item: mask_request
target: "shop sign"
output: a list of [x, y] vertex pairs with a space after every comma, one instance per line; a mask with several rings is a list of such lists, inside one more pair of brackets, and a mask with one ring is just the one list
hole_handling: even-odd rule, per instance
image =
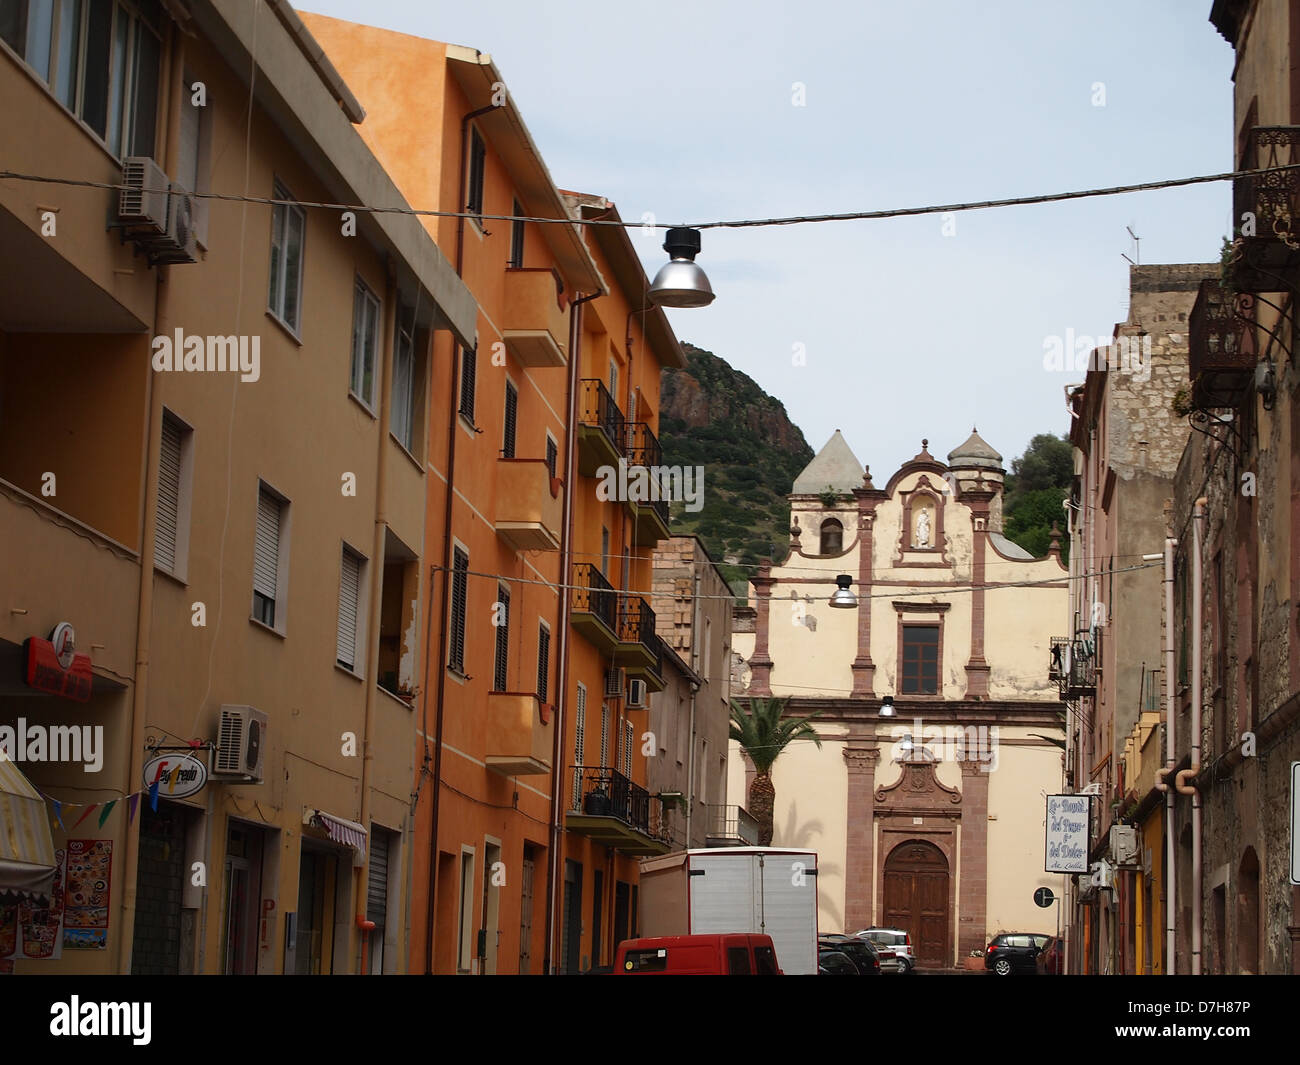
[[192, 755], [167, 754], [158, 756], [145, 763], [143, 776], [145, 787], [151, 787], [157, 782], [159, 795], [168, 798], [183, 798], [193, 795], [202, 789], [207, 779], [207, 768], [202, 761]]
[[78, 654], [75, 649], [75, 631], [69, 623], [63, 622], [54, 628], [51, 639], [28, 638], [25, 642], [25, 681], [31, 687], [42, 692], [81, 702], [89, 701], [93, 681], [92, 660], [88, 655]]

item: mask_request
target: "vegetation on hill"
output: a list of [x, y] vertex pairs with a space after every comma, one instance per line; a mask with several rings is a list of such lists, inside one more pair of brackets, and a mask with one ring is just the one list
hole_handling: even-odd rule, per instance
[[1037, 557], [1045, 555], [1049, 548], [1053, 524], [1062, 532], [1060, 543], [1063, 561], [1068, 561], [1069, 542], [1064, 533], [1066, 524], [1062, 501], [1066, 499], [1073, 476], [1072, 447], [1067, 439], [1050, 434], [1038, 434], [1033, 438], [1023, 454], [1012, 461], [1010, 474], [1005, 478], [1003, 515], [1005, 536]]

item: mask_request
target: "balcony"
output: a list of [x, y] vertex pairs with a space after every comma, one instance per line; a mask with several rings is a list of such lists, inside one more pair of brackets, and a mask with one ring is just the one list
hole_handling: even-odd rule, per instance
[[669, 484], [660, 479], [663, 466], [661, 445], [647, 423], [629, 423], [627, 456], [628, 466], [628, 497], [626, 504], [632, 523], [632, 541], [635, 546], [653, 546], [669, 537]]
[[[1240, 290], [1250, 292], [1286, 291], [1300, 279], [1300, 186], [1300, 171], [1285, 171], [1241, 178], [1234, 183], [1234, 226], [1248, 230], [1239, 236], [1232, 268], [1233, 284]], [[1249, 132], [1239, 169], [1263, 169], [1300, 163], [1300, 126], [1253, 127]]]
[[625, 417], [602, 382], [594, 379], [586, 379], [581, 382], [580, 411], [578, 432], [579, 470], [583, 476], [595, 476], [602, 466], [616, 466], [624, 452], [626, 429]]
[[565, 828], [626, 855], [647, 856], [667, 853], [671, 848], [671, 839], [665, 828], [661, 801], [651, 797], [647, 790], [614, 769], [574, 766], [572, 772], [572, 799], [565, 821]]
[[1255, 298], [1248, 293], [1226, 294], [1218, 281], [1204, 280], [1201, 285], [1189, 318], [1189, 377], [1192, 383], [1192, 406], [1199, 410], [1237, 406], [1246, 396], [1252, 384], [1257, 355], [1254, 315]]
[[758, 846], [758, 822], [742, 805], [706, 804], [703, 811], [706, 821], [706, 847]]
[[553, 271], [548, 268], [510, 268], [506, 270], [502, 330], [502, 335], [508, 351], [526, 367], [553, 367], [566, 365], [567, 314], [559, 301], [559, 283]]
[[492, 692], [488, 695], [487, 734], [485, 762], [488, 768], [505, 776], [549, 774], [551, 766], [553, 728], [549, 704], [542, 704], [535, 693]]
[[1060, 701], [1096, 694], [1096, 664], [1100, 657], [1100, 634], [1092, 637], [1080, 632], [1072, 639], [1068, 637], [1052, 637], [1049, 678], [1058, 685]]
[[617, 665], [625, 669], [629, 677], [643, 678], [649, 690], [655, 692], [662, 691], [665, 686], [663, 679], [663, 645], [655, 630], [656, 621], [654, 612], [640, 596], [624, 595], [619, 605], [618, 646], [614, 657]]
[[502, 458], [497, 460], [497, 478], [494, 512], [494, 526], [498, 536], [516, 550], [558, 551], [562, 519], [562, 498], [559, 478], [552, 478], [546, 462], [540, 459], [514, 459]]
[[571, 620], [573, 627], [583, 634], [604, 655], [613, 657], [619, 645], [619, 596], [597, 567], [587, 562], [574, 566], [571, 606]]

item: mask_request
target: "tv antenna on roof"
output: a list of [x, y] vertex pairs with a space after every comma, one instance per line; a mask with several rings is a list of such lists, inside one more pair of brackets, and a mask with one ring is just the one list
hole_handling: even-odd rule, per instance
[[1126, 229], [1132, 241], [1133, 258], [1127, 254], [1121, 253], [1124, 258], [1132, 265], [1140, 265], [1140, 242], [1141, 238], [1134, 232], [1131, 226], [1126, 226]]

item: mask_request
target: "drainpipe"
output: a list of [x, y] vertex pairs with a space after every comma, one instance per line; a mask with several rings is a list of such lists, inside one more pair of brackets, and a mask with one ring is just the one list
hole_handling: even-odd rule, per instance
[[[370, 783], [373, 764], [372, 727], [379, 677], [379, 633], [381, 625], [383, 581], [386, 545], [386, 450], [391, 414], [391, 389], [380, 387], [379, 436], [376, 460], [376, 508], [372, 546], [368, 612], [364, 715], [363, 719], [360, 822], [369, 834], [371, 806]], [[367, 864], [354, 865], [355, 920], [349, 928], [348, 958], [356, 956], [357, 937], [361, 932], [361, 948], [364, 952], [368, 945], [368, 933], [375, 926], [366, 920], [367, 892]], [[390, 276], [385, 296], [384, 351], [384, 381], [390, 381], [395, 359], [395, 333], [400, 324], [398, 302], [401, 296], [395, 279]], [[360, 972], [365, 975], [368, 958], [362, 953]]]
[[574, 497], [577, 479], [576, 443], [578, 420], [577, 410], [580, 369], [580, 341], [582, 334], [582, 305], [602, 294], [597, 291], [577, 298], [570, 302], [569, 356], [566, 403], [565, 449], [561, 543], [560, 607], [558, 647], [559, 675], [552, 751], [551, 810], [549, 833], [545, 939], [544, 973], [549, 975], [558, 970], [556, 936], [561, 923], [556, 921], [555, 906], [562, 895], [559, 890], [561, 863], [564, 769], [563, 765], [567, 695], [570, 670], [570, 619], [572, 598], [569, 587], [573, 548]]
[[1203, 590], [1201, 557], [1205, 511], [1208, 501], [1204, 496], [1195, 502], [1192, 525], [1193, 529], [1192, 583], [1193, 589], [1192, 621], [1191, 708], [1190, 766], [1175, 776], [1178, 793], [1192, 796], [1192, 836], [1193, 858], [1192, 883], [1192, 975], [1201, 975], [1202, 927], [1202, 874], [1201, 797], [1196, 787], [1189, 782], [1200, 772], [1202, 689], [1201, 667], [1202, 599]]
[[[441, 781], [442, 741], [447, 680], [446, 669], [452, 550], [452, 520], [454, 500], [455, 459], [459, 410], [457, 383], [458, 367], [454, 356], [450, 359], [448, 397], [448, 446], [444, 516], [439, 654], [439, 680], [436, 704], [432, 784], [426, 927], [426, 976], [433, 973], [434, 921], [436, 911], [437, 867]], [[455, 270], [458, 278], [463, 278], [464, 239], [470, 123], [475, 118], [498, 109], [494, 104], [467, 113], [462, 117], [460, 130], [461, 148]], [[425, 767], [428, 760], [426, 731]], [[429, 592], [432, 597], [432, 567]]]
[[1165, 668], [1166, 686], [1166, 765], [1156, 773], [1156, 788], [1165, 794], [1165, 837], [1166, 847], [1164, 881], [1166, 897], [1166, 925], [1165, 936], [1166, 956], [1165, 975], [1174, 975], [1176, 970], [1176, 856], [1175, 833], [1175, 792], [1167, 782], [1167, 778], [1174, 770], [1176, 762], [1175, 659], [1173, 614], [1174, 606], [1174, 553], [1178, 540], [1167, 537], [1165, 541], [1164, 558], [1165, 608], [1166, 626]]
[[[690, 701], [688, 772], [687, 786], [684, 790], [687, 798], [685, 832], [686, 830], [685, 848], [691, 849], [692, 814], [695, 798], [696, 703], [699, 685], [693, 680], [690, 685], [691, 694]], [[700, 665], [699, 630], [700, 574], [694, 558], [694, 549], [692, 548], [693, 592], [692, 600], [691, 651], [691, 666], [697, 676], [702, 676]], [[707, 819], [707, 810], [702, 810]]]

